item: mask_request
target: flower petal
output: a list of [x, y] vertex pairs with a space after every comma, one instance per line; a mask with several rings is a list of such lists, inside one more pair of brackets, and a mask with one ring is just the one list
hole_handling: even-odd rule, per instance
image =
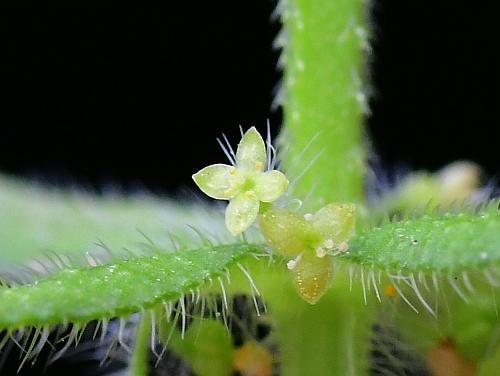
[[228, 206], [227, 206], [225, 218], [227, 228], [235, 236], [249, 228], [256, 218], [259, 210], [259, 201], [254, 199], [248, 198], [242, 193], [231, 200]]
[[277, 200], [285, 191], [288, 185], [288, 181], [284, 174], [277, 170], [273, 170], [258, 174], [255, 179], [255, 187], [254, 189], [258, 199], [263, 202], [272, 202]]
[[310, 304], [314, 304], [318, 302], [321, 297], [326, 293], [331, 284], [333, 275], [333, 263], [331, 257], [320, 258], [312, 255], [304, 254], [297, 263], [294, 268], [290, 270], [295, 287], [300, 297]]
[[213, 198], [218, 199], [229, 199], [232, 195], [226, 191], [231, 187], [233, 181], [231, 172], [234, 167], [223, 164], [213, 164], [202, 169], [192, 176], [193, 179], [197, 185], [204, 193]]
[[319, 210], [313, 217], [311, 222], [315, 230], [319, 232], [324, 240], [331, 240], [335, 246], [348, 240], [353, 234], [355, 227], [355, 205], [350, 203], [332, 203]]
[[251, 127], [244, 135], [238, 145], [236, 155], [236, 165], [240, 168], [262, 171], [266, 164], [266, 150], [264, 142], [260, 134], [255, 127]]
[[295, 256], [309, 249], [307, 240], [310, 236], [313, 230], [312, 225], [299, 215], [286, 210], [279, 209], [275, 210], [272, 209], [267, 211], [259, 216], [259, 223], [262, 234], [266, 240], [276, 252], [286, 256]]

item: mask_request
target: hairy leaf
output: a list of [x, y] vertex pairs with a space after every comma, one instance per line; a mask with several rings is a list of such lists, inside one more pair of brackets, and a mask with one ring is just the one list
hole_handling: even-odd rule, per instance
[[224, 269], [246, 254], [258, 250], [257, 246], [246, 244], [237, 244], [168, 253], [158, 253], [152, 256], [144, 256], [121, 261], [111, 264], [82, 269], [67, 269], [29, 285], [0, 288], [0, 329], [14, 329], [25, 326], [46, 325], [68, 322], [85, 324], [89, 320], [125, 316], [168, 300], [175, 299], [201, 285], [210, 278], [222, 273]]
[[44, 187], [31, 182], [20, 181], [0, 175], [0, 271], [4, 271], [7, 265], [13, 263], [25, 263], [36, 256], [40, 256], [46, 251], [75, 255], [91, 252], [103, 253], [103, 249], [96, 243], [103, 243], [112, 250], [131, 248], [139, 252], [138, 243], [149, 242], [141, 233], [154, 240], [155, 244], [162, 248], [172, 247], [169, 234], [175, 234], [175, 239], [190, 246], [199, 241], [199, 236], [189, 226], [193, 227], [205, 233], [216, 235], [221, 241], [230, 242], [232, 238], [225, 228], [223, 215], [219, 211], [204, 205], [181, 204], [172, 200], [161, 199], [145, 192], [131, 196], [124, 196], [116, 192], [102, 195], [89, 194], [82, 190], [70, 191]]
[[500, 214], [498, 210], [498, 202], [493, 202], [484, 209], [476, 212], [470, 212], [439, 214], [427, 214], [417, 218], [387, 223], [361, 232], [351, 239], [349, 246], [349, 253], [342, 257], [356, 263], [380, 268], [388, 270], [415, 271], [453, 271], [472, 270], [491, 265], [500, 261]]

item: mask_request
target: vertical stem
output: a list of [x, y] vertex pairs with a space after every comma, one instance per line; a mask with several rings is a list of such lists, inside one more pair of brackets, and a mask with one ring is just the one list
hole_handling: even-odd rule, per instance
[[[351, 291], [348, 272], [344, 269], [338, 272], [330, 289], [317, 304], [311, 305], [299, 298], [293, 285], [289, 274], [284, 265], [277, 264], [272, 270], [263, 262], [248, 260], [245, 264], [267, 305], [269, 318], [272, 328], [268, 343], [276, 343], [275, 360], [279, 364], [281, 376], [300, 376], [304, 375], [327, 376], [331, 375], [362, 376], [369, 374], [370, 336], [377, 305], [371, 298], [365, 305], [362, 288], [359, 283], [354, 283]], [[228, 289], [230, 294], [236, 293], [249, 295], [249, 282], [243, 274], [235, 271], [232, 275]]]
[[151, 327], [151, 318], [149, 313], [146, 312], [142, 314], [136, 329], [136, 339], [134, 348], [129, 367], [129, 376], [145, 376], [149, 375], [149, 358]]
[[[287, 0], [282, 9], [282, 18], [286, 34], [284, 52], [285, 63], [284, 84], [285, 95], [284, 112], [285, 129], [282, 135], [285, 152], [283, 158], [284, 166], [292, 176], [304, 173], [294, 188], [294, 194], [303, 198], [313, 189], [311, 205], [315, 208], [328, 202], [344, 200], [358, 203], [363, 201], [363, 179], [365, 166], [362, 133], [363, 113], [366, 107], [362, 86], [364, 61], [363, 50], [367, 44], [364, 9], [365, 5], [363, 0]], [[313, 164], [304, 172], [314, 159]]]

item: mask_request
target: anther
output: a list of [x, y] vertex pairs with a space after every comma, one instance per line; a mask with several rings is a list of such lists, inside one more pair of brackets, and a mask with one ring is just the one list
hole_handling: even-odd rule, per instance
[[320, 258], [321, 258], [325, 257], [327, 253], [326, 249], [322, 247], [318, 247], [316, 250], [316, 256]]
[[296, 258], [291, 260], [287, 262], [287, 267], [289, 270], [293, 270], [302, 257], [302, 254], [301, 254], [296, 257]]
[[348, 244], [345, 242], [341, 242], [343, 243], [340, 243], [338, 247], [337, 246], [338, 251], [344, 253], [342, 252], [346, 252], [349, 248]]
[[334, 247], [334, 243], [332, 239], [327, 239], [324, 243], [324, 247], [328, 249], [332, 249]]

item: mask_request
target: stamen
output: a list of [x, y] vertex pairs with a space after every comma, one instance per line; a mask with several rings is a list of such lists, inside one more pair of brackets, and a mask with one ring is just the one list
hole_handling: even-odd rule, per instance
[[338, 251], [343, 253], [344, 252], [348, 251], [349, 247], [347, 243], [348, 242], [343, 242], [341, 243], [340, 243], [338, 247], [337, 246]]
[[332, 239], [327, 239], [324, 243], [324, 247], [328, 249], [332, 249], [334, 247], [334, 243]]
[[320, 258], [322, 258], [326, 256], [327, 252], [327, 250], [326, 249], [322, 247], [318, 247], [316, 250], [316, 256]]
[[296, 266], [299, 261], [301, 260], [302, 256], [302, 254], [300, 254], [294, 259], [287, 262], [287, 267], [289, 270], [293, 270]]

